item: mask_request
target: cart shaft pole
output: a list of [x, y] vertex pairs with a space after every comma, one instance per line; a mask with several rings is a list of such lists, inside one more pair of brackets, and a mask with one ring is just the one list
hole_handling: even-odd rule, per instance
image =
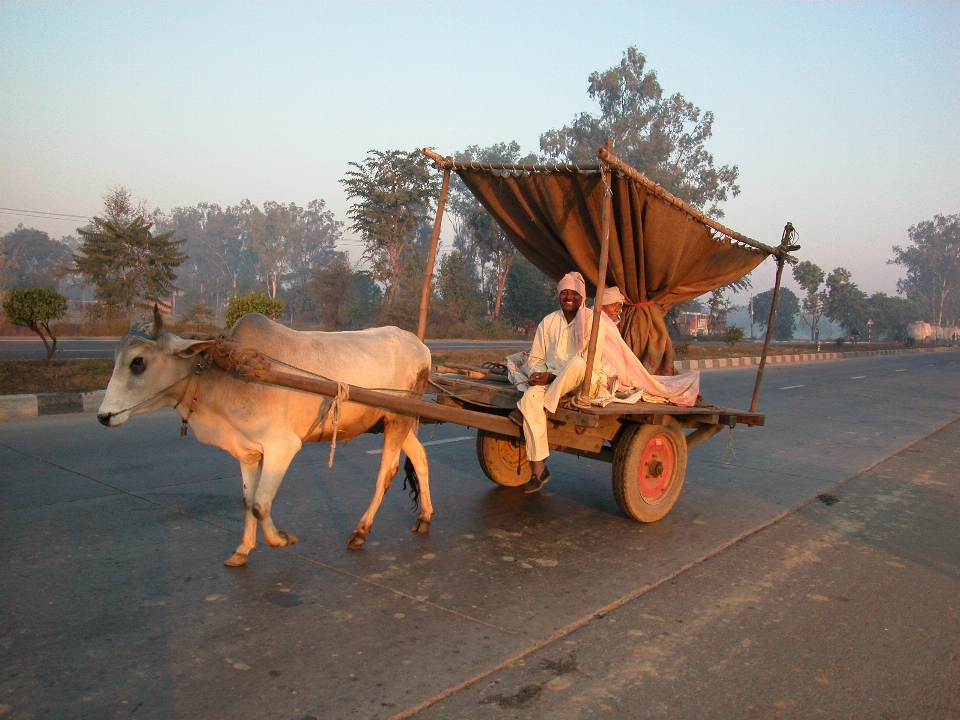
[[[419, 417], [481, 429], [516, 438], [521, 435], [520, 428], [505, 417], [488, 413], [472, 411], [420, 399], [389, 394], [385, 392], [347, 385], [349, 395], [347, 402], [370, 406]], [[247, 379], [329, 397], [337, 397], [340, 385], [335, 381], [299, 375], [283, 371], [254, 369], [241, 365], [236, 368], [236, 372]]]
[[435, 262], [443, 214], [447, 197], [450, 179], [450, 170], [444, 170], [442, 183], [428, 257], [426, 273], [422, 292], [417, 335], [422, 343], [425, 337], [429, 301], [431, 293]]

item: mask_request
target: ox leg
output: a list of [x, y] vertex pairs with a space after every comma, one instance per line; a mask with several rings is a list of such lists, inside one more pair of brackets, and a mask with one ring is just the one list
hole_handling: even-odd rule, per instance
[[243, 500], [245, 511], [245, 520], [243, 536], [240, 544], [235, 551], [223, 564], [229, 567], [239, 567], [246, 564], [249, 552], [256, 548], [257, 520], [252, 512], [256, 490], [261, 476], [261, 461], [254, 464], [241, 462], [241, 472], [243, 484]]
[[261, 474], [255, 493], [252, 511], [253, 516], [260, 521], [266, 543], [272, 547], [283, 547], [297, 544], [299, 538], [275, 527], [271, 517], [272, 503], [291, 461], [302, 445], [295, 435], [281, 444], [275, 441], [268, 445], [269, 451], [264, 453]]
[[410, 422], [409, 418], [400, 418], [384, 416], [384, 445], [374, 496], [368, 508], [362, 517], [358, 525], [348, 540], [347, 545], [349, 549], [361, 549], [372, 527], [373, 521], [385, 494], [398, 471], [400, 450], [405, 436], [409, 433]]
[[402, 449], [412, 463], [418, 479], [420, 488], [420, 514], [411, 532], [428, 533], [433, 512], [429, 483], [429, 469], [426, 451], [416, 436], [415, 430], [413, 427], [408, 433], [402, 445]]

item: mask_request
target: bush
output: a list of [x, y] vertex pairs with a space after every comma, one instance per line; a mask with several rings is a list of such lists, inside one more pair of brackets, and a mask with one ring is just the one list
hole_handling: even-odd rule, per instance
[[8, 292], [3, 302], [3, 310], [8, 320], [14, 324], [29, 328], [39, 335], [46, 349], [46, 359], [48, 363], [56, 350], [57, 340], [50, 323], [63, 317], [67, 310], [67, 297], [45, 287], [21, 287]]
[[838, 337], [834, 342], [837, 347], [841, 347], [845, 345], [846, 341], [847, 340], [843, 337]]
[[682, 359], [688, 355], [690, 347], [690, 341], [680, 341], [674, 343], [674, 352], [676, 357]]
[[734, 326], [727, 329], [724, 338], [725, 342], [729, 345], [733, 346], [740, 342], [744, 339], [745, 333], [742, 328]]
[[189, 332], [204, 332], [213, 333], [222, 332], [222, 328], [214, 321], [214, 310], [206, 302], [202, 301], [189, 306], [173, 325], [171, 329], [176, 333]]
[[284, 310], [283, 302], [275, 298], [267, 298], [264, 291], [252, 292], [230, 297], [228, 301], [228, 306], [225, 318], [226, 329], [230, 328], [243, 316], [250, 313], [260, 313], [273, 320], [282, 315]]

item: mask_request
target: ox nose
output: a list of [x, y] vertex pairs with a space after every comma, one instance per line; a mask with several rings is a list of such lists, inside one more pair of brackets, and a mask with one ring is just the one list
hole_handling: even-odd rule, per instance
[[98, 421], [103, 425], [109, 428], [110, 424], [110, 421], [112, 417], [112, 413], [105, 413], [99, 414], [97, 416]]

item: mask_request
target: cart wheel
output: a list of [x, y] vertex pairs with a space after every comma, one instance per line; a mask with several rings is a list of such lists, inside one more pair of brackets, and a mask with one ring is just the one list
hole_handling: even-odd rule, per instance
[[665, 417], [663, 425], [628, 425], [616, 445], [612, 473], [612, 483], [615, 500], [624, 514], [639, 522], [654, 522], [665, 516], [672, 508], [681, 491], [684, 481], [687, 462], [687, 450], [685, 437], [679, 424], [673, 418]]
[[515, 487], [525, 484], [530, 478], [531, 473], [523, 439], [510, 437], [478, 429], [476, 440], [477, 455], [480, 467], [488, 478], [499, 485], [506, 487]]

